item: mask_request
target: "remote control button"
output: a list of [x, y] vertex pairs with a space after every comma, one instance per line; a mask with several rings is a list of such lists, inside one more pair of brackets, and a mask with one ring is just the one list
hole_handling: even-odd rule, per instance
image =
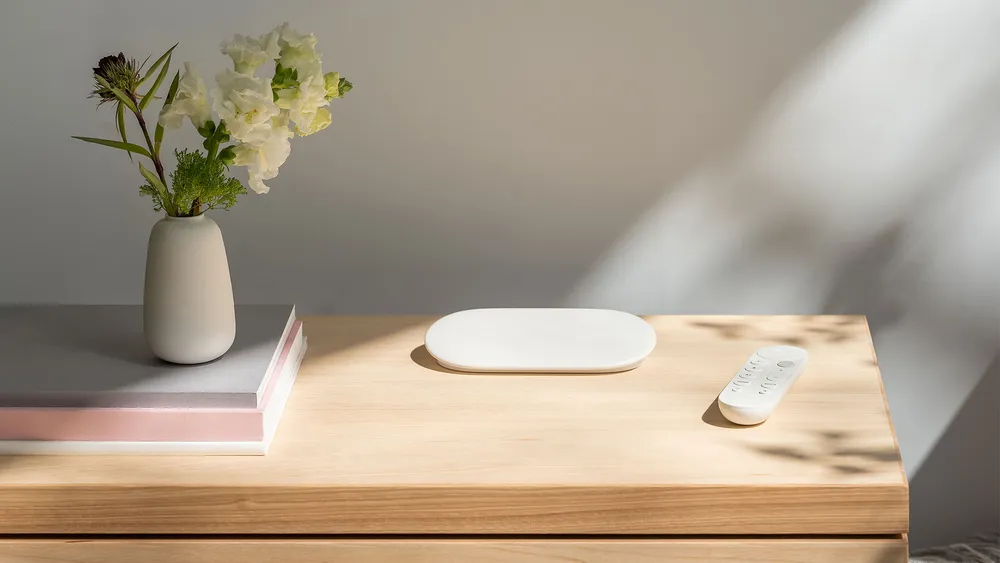
[[749, 381], [743, 380], [738, 380], [733, 382], [734, 385], [741, 386], [749, 385]]
[[753, 379], [756, 377], [752, 374], [742, 374], [742, 372], [739, 376], [739, 380], [744, 380], [748, 381]]
[[792, 367], [796, 364], [794, 362], [786, 360], [784, 360], [777, 363], [777, 366], [784, 368]]
[[732, 392], [742, 392], [744, 388], [740, 387], [733, 387], [729, 390]]
[[759, 394], [766, 395], [769, 391], [766, 389], [759, 391]]
[[774, 375], [769, 375], [765, 377], [768, 382], [777, 382], [781, 380], [781, 377]]
[[764, 365], [768, 363], [766, 359], [757, 357], [759, 358], [755, 358], [751, 359], [749, 363], [756, 366]]
[[764, 382], [761, 386], [767, 389], [770, 389], [776, 387], [777, 384], [775, 383]]
[[747, 366], [744, 368], [746, 371], [753, 372], [758, 372], [762, 371], [763, 368], [762, 368], [758, 366]]

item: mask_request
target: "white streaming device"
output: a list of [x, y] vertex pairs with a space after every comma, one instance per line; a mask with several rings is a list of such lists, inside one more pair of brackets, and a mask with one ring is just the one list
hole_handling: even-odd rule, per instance
[[780, 345], [760, 348], [751, 356], [720, 394], [717, 400], [720, 410], [725, 418], [738, 425], [755, 425], [767, 420], [790, 388], [802, 373], [808, 360], [808, 353], [804, 349], [792, 346]]
[[484, 308], [456, 312], [438, 319], [426, 332], [425, 345], [428, 352], [442, 367], [457, 371], [487, 373], [609, 373], [625, 371], [638, 367], [656, 346], [656, 332], [646, 321], [634, 315], [616, 310], [565, 308]]

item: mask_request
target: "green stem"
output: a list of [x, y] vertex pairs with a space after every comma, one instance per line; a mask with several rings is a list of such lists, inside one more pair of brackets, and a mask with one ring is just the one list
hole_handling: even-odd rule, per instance
[[209, 145], [208, 155], [207, 158], [209, 165], [214, 161], [217, 156], [219, 145], [220, 143], [214, 134]]
[[[207, 154], [207, 161], [210, 170], [211, 165], [217, 156], [220, 143], [219, 137], [220, 137], [219, 131], [221, 130], [221, 121], [219, 126], [209, 139]], [[193, 215], [197, 215], [201, 213], [201, 202], [200, 198], [195, 198], [192, 203], [191, 214]]]
[[[141, 110], [138, 109], [138, 101], [134, 93], [129, 94], [138, 110], [134, 113], [140, 126], [149, 151], [152, 156], [152, 160], [157, 174], [164, 186], [169, 186], [166, 179], [163, 166], [157, 150], [155, 148], [148, 131], [147, 125]], [[172, 209], [172, 202], [164, 201], [164, 205], [169, 214]], [[168, 192], [167, 197], [170, 197]]]
[[152, 160], [159, 178], [166, 184], [166, 179], [164, 175], [164, 170], [161, 162], [156, 152], [150, 136], [143, 116], [141, 110], [138, 110], [135, 114], [143, 134], [151, 155], [153, 155]]
[[209, 165], [211, 165], [216, 158], [218, 154], [219, 145], [221, 144], [225, 128], [225, 121], [220, 120], [218, 125], [209, 139], [207, 159]]

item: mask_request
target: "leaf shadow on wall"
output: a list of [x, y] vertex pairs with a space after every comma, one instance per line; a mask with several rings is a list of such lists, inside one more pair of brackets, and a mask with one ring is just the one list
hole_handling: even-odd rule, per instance
[[[953, 5], [884, 1], [869, 2], [812, 60], [783, 84], [744, 139], [729, 151], [720, 151], [663, 192], [618, 238], [566, 296], [565, 304], [618, 308], [644, 314], [862, 314], [868, 317], [907, 473], [914, 478], [914, 495], [950, 485], [922, 472], [922, 464], [939, 450], [934, 444], [953, 420], [982, 416], [965, 412], [992, 359], [1000, 349], [1000, 266], [1000, 227], [994, 216], [1000, 202], [1000, 36], [1000, 5], [984, 1]], [[929, 509], [913, 515], [913, 530], [928, 530], [945, 515]], [[977, 456], [966, 452], [951, 463], [965, 468], [978, 463]], [[774, 455], [803, 453], [773, 450]], [[995, 496], [980, 503], [998, 504]]]

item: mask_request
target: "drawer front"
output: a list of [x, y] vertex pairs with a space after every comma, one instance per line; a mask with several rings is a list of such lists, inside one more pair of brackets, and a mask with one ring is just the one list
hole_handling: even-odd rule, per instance
[[147, 540], [0, 540], [0, 563], [205, 563], [446, 563], [450, 562], [473, 563], [644, 563], [860, 563], [907, 563], [907, 542], [905, 536], [880, 539], [678, 539], [496, 540], [460, 539], [422, 540], [418, 539], [358, 540], [315, 539], [303, 540], [243, 540], [181, 539]]
[[808, 535], [830, 537], [904, 534], [908, 531], [908, 488], [896, 486], [872, 490], [865, 487], [831, 486], [585, 486], [491, 487], [475, 485], [458, 487], [400, 486], [387, 487], [344, 485], [319, 487], [293, 486], [178, 486], [163, 484], [152, 487], [79, 485], [0, 487], [0, 534], [235, 535], [246, 536], [292, 534], [308, 534], [313, 536], [388, 534], [402, 536], [465, 534], [516, 536], [547, 534], [602, 536], [625, 534], [740, 536]]

